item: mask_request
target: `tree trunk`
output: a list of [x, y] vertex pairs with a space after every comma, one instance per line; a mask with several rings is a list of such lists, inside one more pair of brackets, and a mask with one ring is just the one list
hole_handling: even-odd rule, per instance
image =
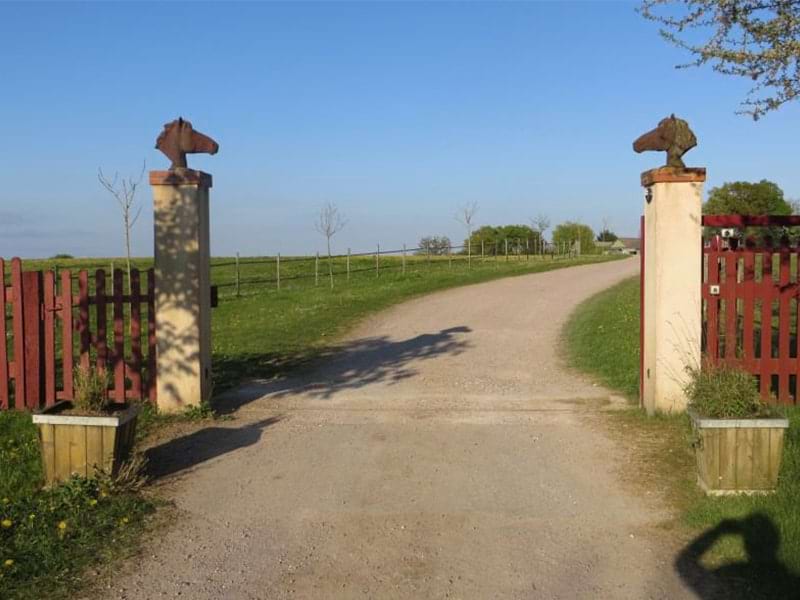
[[332, 290], [334, 287], [334, 281], [332, 267], [332, 259], [331, 252], [330, 237], [327, 237], [327, 243], [328, 265], [329, 269], [330, 287]]

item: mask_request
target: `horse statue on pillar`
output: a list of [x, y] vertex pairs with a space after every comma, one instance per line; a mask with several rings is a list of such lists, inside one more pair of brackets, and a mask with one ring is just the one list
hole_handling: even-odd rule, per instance
[[187, 168], [186, 154], [195, 153], [207, 153], [213, 155], [219, 151], [219, 145], [212, 138], [194, 130], [190, 121], [179, 118], [164, 125], [164, 129], [157, 138], [155, 147], [167, 156], [171, 161], [170, 171]]
[[633, 144], [634, 151], [638, 153], [645, 151], [667, 151], [667, 167], [686, 169], [682, 156], [697, 145], [697, 140], [686, 121], [678, 118], [673, 114], [671, 116], [661, 120], [656, 128], [640, 136]]

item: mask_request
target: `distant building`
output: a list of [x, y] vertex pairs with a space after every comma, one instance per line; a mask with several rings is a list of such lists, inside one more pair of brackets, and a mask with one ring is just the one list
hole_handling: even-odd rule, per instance
[[641, 249], [641, 239], [637, 237], [633, 238], [629, 237], [625, 237], [623, 238], [619, 238], [615, 244], [618, 243], [620, 244], [619, 251], [625, 254], [635, 255], [639, 253]]
[[595, 242], [595, 247], [604, 254], [625, 254], [634, 255], [639, 253], [640, 249], [640, 238], [619, 238], [613, 242], [607, 241], [601, 241]]

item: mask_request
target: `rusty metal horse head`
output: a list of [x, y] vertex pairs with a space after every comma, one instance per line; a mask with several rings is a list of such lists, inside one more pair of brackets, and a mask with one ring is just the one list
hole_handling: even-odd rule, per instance
[[164, 125], [164, 129], [156, 140], [156, 148], [166, 155], [172, 162], [170, 169], [187, 168], [186, 154], [193, 153], [208, 153], [212, 155], [217, 153], [219, 146], [213, 139], [193, 129], [192, 124], [183, 118], [179, 118]]
[[633, 144], [633, 149], [638, 153], [645, 151], [667, 151], [667, 167], [686, 168], [681, 157], [689, 150], [697, 146], [697, 140], [686, 121], [678, 118], [673, 114], [671, 116], [661, 120], [656, 128], [642, 135]]

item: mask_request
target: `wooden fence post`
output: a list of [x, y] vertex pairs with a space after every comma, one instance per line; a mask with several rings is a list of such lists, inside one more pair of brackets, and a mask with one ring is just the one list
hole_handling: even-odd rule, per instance
[[504, 241], [505, 251], [505, 259], [507, 262], [509, 258], [508, 249], [508, 240], [506, 237]]
[[468, 269], [471, 269], [471, 234], [468, 239]]
[[277, 289], [279, 290], [281, 289], [281, 285], [280, 262], [281, 256], [280, 252], [277, 253], [276, 262], [276, 277]]
[[[7, 343], [0, 343], [0, 410], [9, 409], [8, 367], [7, 356]], [[4, 261], [0, 256], [0, 340], [7, 340], [6, 323], [6, 296], [5, 273], [5, 265]]]
[[406, 273], [406, 245], [404, 242], [403, 246], [402, 255], [402, 274], [405, 275]]
[[485, 257], [485, 253], [484, 250], [485, 250], [484, 245], [484, 241], [485, 240], [481, 239], [481, 259], [482, 263]]
[[447, 248], [448, 256], [448, 267], [451, 268], [452, 268], [452, 258], [451, 245], [452, 244], [448, 243], [448, 250]]
[[376, 277], [380, 276], [379, 275], [379, 264], [380, 246], [381, 245], [377, 244], [377, 250], [375, 255], [376, 273]]
[[235, 263], [235, 293], [236, 297], [240, 297], [240, 266], [239, 262], [240, 258], [239, 256], [239, 252], [236, 252]]
[[347, 281], [351, 280], [350, 279], [350, 271], [351, 269], [350, 264], [351, 250], [348, 246], [347, 252], [346, 267], [347, 277]]
[[530, 249], [529, 242], [530, 242], [529, 238], [526, 238], [526, 261], [529, 261], [530, 259]]
[[315, 286], [318, 286], [319, 282], [319, 252], [316, 253], [315, 262]]

